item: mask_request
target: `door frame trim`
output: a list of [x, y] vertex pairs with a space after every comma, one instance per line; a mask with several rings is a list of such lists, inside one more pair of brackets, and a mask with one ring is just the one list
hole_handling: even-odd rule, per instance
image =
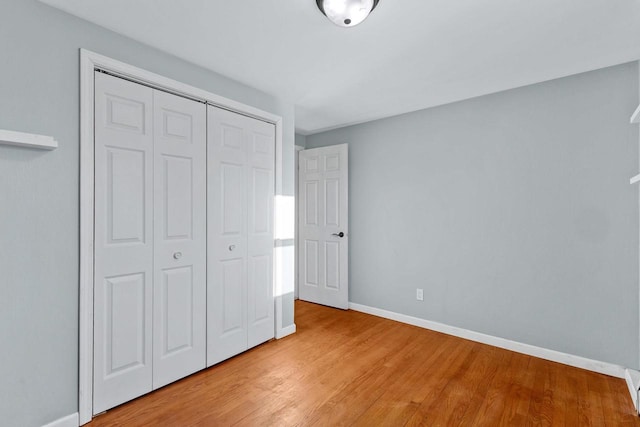
[[298, 145], [294, 145], [295, 154], [294, 165], [295, 165], [294, 176], [295, 213], [294, 217], [295, 223], [295, 236], [294, 243], [295, 247], [294, 254], [295, 258], [294, 263], [295, 268], [294, 281], [294, 300], [299, 298], [299, 279], [298, 275], [299, 269], [299, 253], [300, 248], [299, 243], [299, 227], [300, 223], [299, 208], [299, 195], [300, 191], [299, 184], [299, 153], [307, 148]]
[[[80, 426], [92, 420], [93, 412], [93, 313], [94, 244], [94, 73], [97, 68], [149, 86], [218, 106], [222, 108], [274, 124], [276, 129], [275, 172], [275, 195], [283, 194], [283, 151], [282, 147], [283, 127], [282, 117], [148, 71], [85, 49], [80, 49], [80, 242], [79, 289], [79, 383], [78, 393]], [[295, 325], [282, 327], [282, 297], [274, 294], [275, 306], [275, 337], [281, 338], [295, 331]], [[274, 271], [280, 271], [287, 266], [274, 249]], [[274, 218], [278, 217], [284, 207], [274, 205]], [[278, 287], [274, 276], [274, 289]], [[274, 230], [274, 236], [278, 236], [278, 230]]]

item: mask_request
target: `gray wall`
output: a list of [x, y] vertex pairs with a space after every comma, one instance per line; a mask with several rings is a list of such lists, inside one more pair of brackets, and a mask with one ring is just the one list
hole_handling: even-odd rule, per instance
[[[629, 178], [638, 172], [638, 127], [627, 122], [638, 103], [638, 64], [632, 63], [307, 137], [307, 148], [348, 142], [350, 153], [350, 301], [637, 369], [639, 364], [638, 283], [638, 188], [629, 185]], [[415, 301], [416, 288], [424, 288], [425, 302]]]
[[306, 137], [305, 135], [297, 134], [296, 132], [295, 137], [295, 145], [300, 147], [305, 148], [306, 146]]
[[[78, 356], [79, 174], [79, 48], [82, 47], [283, 116], [284, 120], [284, 176], [283, 195], [294, 195], [293, 178], [294, 111], [292, 106], [278, 99], [140, 44], [31, 0], [2, 0], [0, 18], [0, 128], [51, 135], [58, 139], [60, 147], [51, 152], [0, 146], [0, 347], [0, 423], [4, 426], [38, 426], [77, 411]], [[293, 321], [293, 293], [285, 296], [284, 325]]]

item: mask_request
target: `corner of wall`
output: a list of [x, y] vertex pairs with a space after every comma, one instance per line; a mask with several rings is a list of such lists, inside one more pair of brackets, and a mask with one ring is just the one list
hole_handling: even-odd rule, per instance
[[295, 136], [295, 145], [304, 148], [306, 148], [306, 136], [301, 134], [296, 133]]
[[638, 411], [638, 397], [640, 385], [640, 372], [630, 369], [625, 369], [625, 378], [629, 391], [632, 400], [637, 412], [640, 414]]

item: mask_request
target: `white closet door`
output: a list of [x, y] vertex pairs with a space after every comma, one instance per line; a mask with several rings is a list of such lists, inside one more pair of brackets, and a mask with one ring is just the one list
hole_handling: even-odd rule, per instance
[[98, 413], [148, 392], [152, 390], [152, 291], [153, 269], [153, 203], [152, 194], [153, 182], [152, 89], [100, 73], [95, 73], [95, 213], [94, 330], [94, 413]]
[[262, 121], [245, 117], [245, 134], [247, 139], [248, 161], [248, 254], [248, 347], [253, 347], [274, 337], [273, 264], [274, 233], [273, 232], [274, 220], [273, 216], [275, 151], [275, 126]]
[[207, 152], [208, 164], [208, 241], [207, 344], [207, 366], [220, 362], [247, 349], [247, 228], [247, 196], [246, 167], [247, 163], [246, 140], [244, 134], [244, 117], [228, 111], [208, 106], [208, 148]]
[[273, 223], [275, 126], [264, 122], [214, 107], [208, 107], [208, 219], [208, 291], [207, 364], [212, 365], [274, 337], [273, 262]]
[[154, 278], [153, 389], [158, 388], [206, 367], [206, 105], [201, 103], [156, 90], [154, 94], [154, 242]]

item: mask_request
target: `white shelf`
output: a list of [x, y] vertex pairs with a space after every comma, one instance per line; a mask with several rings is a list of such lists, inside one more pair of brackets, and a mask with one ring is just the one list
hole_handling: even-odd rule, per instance
[[638, 107], [635, 111], [631, 117], [630, 122], [630, 123], [634, 124], [635, 123], [640, 123], [640, 106], [638, 106]]
[[24, 147], [51, 150], [58, 148], [58, 142], [53, 137], [41, 135], [5, 130], [0, 129], [0, 144]]
[[630, 184], [634, 184], [640, 182], [640, 174], [639, 174], [635, 176], [630, 179]]

